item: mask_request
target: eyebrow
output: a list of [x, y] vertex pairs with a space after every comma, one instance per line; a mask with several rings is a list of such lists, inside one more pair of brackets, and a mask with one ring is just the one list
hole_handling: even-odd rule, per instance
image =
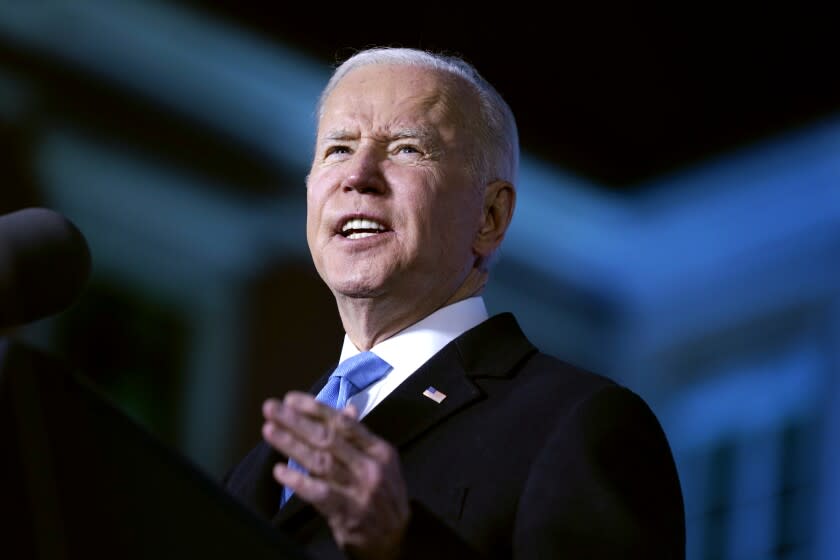
[[336, 129], [328, 132], [323, 136], [323, 140], [330, 141], [338, 141], [355, 139], [358, 135], [354, 133], [347, 129]]
[[436, 131], [427, 127], [411, 127], [400, 129], [390, 136], [391, 141], [412, 138], [417, 138], [423, 141], [434, 141], [438, 136]]
[[[435, 130], [428, 127], [405, 127], [385, 136], [386, 141], [391, 142], [405, 139], [416, 138], [426, 142], [433, 142], [439, 137]], [[358, 139], [359, 134], [348, 129], [335, 129], [327, 132], [322, 139], [324, 141], [346, 141]]]

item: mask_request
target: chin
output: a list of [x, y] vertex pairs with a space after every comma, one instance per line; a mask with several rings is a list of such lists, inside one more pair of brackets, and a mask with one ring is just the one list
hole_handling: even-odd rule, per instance
[[341, 296], [351, 298], [374, 298], [384, 294], [384, 288], [383, 283], [367, 278], [362, 279], [360, 278], [349, 279], [345, 278], [343, 279], [335, 279], [328, 282], [331, 291], [337, 296]]

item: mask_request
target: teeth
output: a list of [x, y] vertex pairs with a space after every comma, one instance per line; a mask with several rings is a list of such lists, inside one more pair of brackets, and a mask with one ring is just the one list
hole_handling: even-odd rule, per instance
[[365, 238], [368, 237], [376, 235], [376, 234], [369, 232], [355, 232], [357, 233], [352, 233], [347, 236], [347, 238], [352, 240]]
[[386, 230], [385, 226], [371, 220], [363, 219], [351, 219], [345, 223], [341, 229], [342, 233], [349, 230], [375, 230], [384, 231]]

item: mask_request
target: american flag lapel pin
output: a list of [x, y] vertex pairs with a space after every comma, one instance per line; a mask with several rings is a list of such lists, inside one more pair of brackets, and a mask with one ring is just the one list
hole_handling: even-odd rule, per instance
[[439, 404], [446, 398], [446, 394], [436, 389], [432, 386], [429, 386], [422, 394], [435, 402]]

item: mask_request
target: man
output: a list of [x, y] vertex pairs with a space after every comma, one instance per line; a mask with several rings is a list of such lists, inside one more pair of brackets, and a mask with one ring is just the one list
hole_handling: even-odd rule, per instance
[[334, 294], [346, 334], [340, 364], [369, 349], [387, 370], [384, 377], [359, 391], [341, 411], [324, 404], [330, 381], [322, 378], [311, 395], [295, 392], [264, 404], [263, 441], [225, 479], [229, 490], [306, 546], [316, 558], [426, 558], [430, 556], [536, 559], [557, 558], [683, 558], [684, 524], [680, 488], [669, 447], [656, 419], [638, 396], [606, 379], [541, 354], [526, 340], [510, 313], [488, 318], [481, 296], [492, 260], [513, 216], [518, 148], [515, 121], [506, 103], [469, 65], [459, 60], [407, 49], [373, 49], [356, 54], [337, 69], [321, 98], [315, 155], [307, 183], [307, 239], [317, 271]]

